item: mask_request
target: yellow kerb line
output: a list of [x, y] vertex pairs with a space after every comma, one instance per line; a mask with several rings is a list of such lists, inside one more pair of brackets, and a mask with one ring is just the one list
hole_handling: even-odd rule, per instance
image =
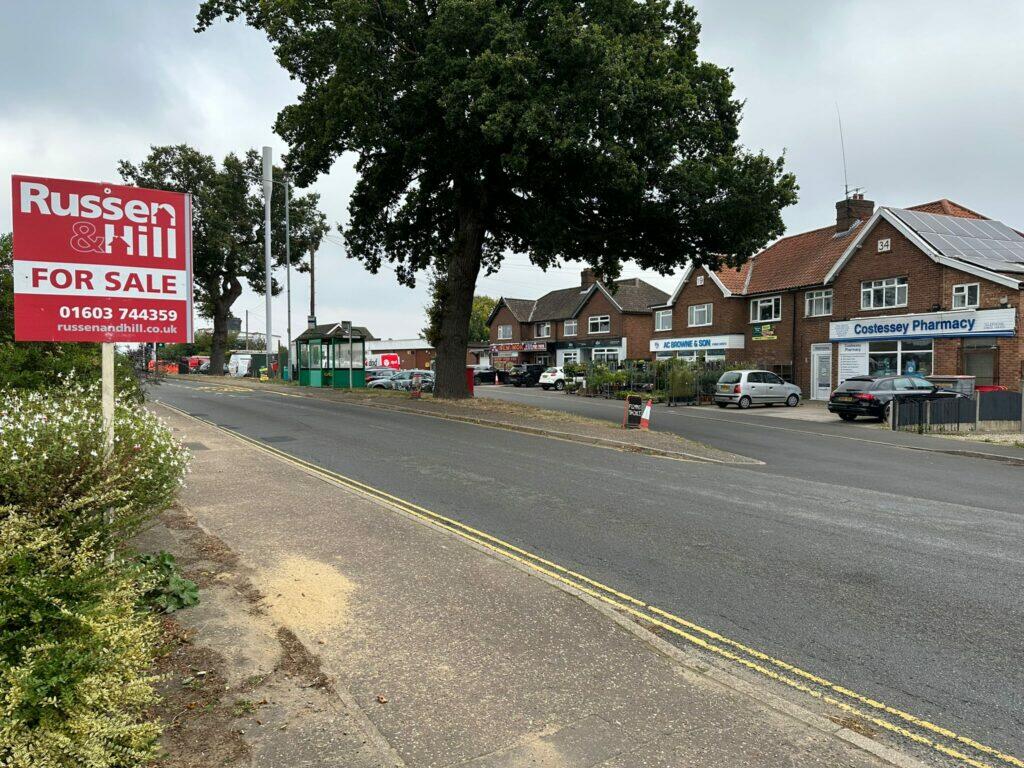
[[[861, 718], [873, 724], [977, 768], [992, 767], [958, 751], [870, 714], [718, 646], [656, 617], [661, 617], [754, 657], [872, 708], [900, 718], [913, 725], [959, 743], [1018, 768], [1024, 768], [1024, 761], [923, 719], [860, 694], [654, 606], [468, 525], [395, 496], [387, 492], [298, 458], [234, 431], [224, 428], [164, 403], [159, 403], [171, 410], [225, 432], [242, 441], [321, 478], [378, 500], [382, 500], [417, 518], [442, 527], [477, 544], [685, 639], [695, 645]], [[567, 576], [590, 586], [583, 586]]]

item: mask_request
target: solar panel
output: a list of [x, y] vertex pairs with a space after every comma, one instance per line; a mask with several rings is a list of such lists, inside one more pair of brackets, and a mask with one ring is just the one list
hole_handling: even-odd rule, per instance
[[1001, 222], [989, 220], [973, 219], [899, 209], [889, 209], [920, 236], [941, 255], [958, 259], [997, 271], [1010, 272], [1024, 272], [1024, 237]]

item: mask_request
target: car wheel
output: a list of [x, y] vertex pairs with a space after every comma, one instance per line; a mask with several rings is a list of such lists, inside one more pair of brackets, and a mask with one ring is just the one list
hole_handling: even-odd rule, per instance
[[751, 399], [749, 396], [743, 395], [739, 400], [737, 404], [740, 409], [748, 409], [751, 405]]
[[847, 422], [852, 422], [856, 420], [857, 416], [856, 414], [848, 413], [838, 413], [840, 419]]
[[474, 381], [474, 385], [479, 385], [483, 382], [482, 381], [480, 377], [476, 376], [473, 380]]
[[885, 403], [882, 409], [881, 417], [882, 421], [886, 423], [891, 423], [892, 406], [893, 407], [892, 401]]
[[557, 391], [561, 391], [565, 389], [565, 382], [561, 380], [557, 380], [554, 386]]
[[785, 402], [786, 406], [791, 407], [795, 407], [799, 404], [800, 400], [799, 396], [794, 393], [789, 395]]

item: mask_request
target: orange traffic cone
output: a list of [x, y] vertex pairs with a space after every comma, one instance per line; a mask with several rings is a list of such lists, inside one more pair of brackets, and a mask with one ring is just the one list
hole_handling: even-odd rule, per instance
[[641, 417], [640, 428], [642, 430], [649, 430], [650, 421], [652, 409], [652, 399], [648, 399], [646, 403]]

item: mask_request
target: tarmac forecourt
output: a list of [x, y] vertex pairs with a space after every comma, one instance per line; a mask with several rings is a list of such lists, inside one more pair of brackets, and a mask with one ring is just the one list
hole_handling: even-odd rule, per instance
[[395, 496], [387, 492], [301, 459], [242, 434], [186, 412], [161, 401], [161, 407], [225, 433], [312, 475], [383, 503], [415, 518], [441, 528], [491, 552], [567, 586], [723, 659], [782, 684], [797, 692], [834, 707], [849, 715], [973, 768], [1024, 767], [1024, 760], [854, 691], [668, 612], [468, 525]]

